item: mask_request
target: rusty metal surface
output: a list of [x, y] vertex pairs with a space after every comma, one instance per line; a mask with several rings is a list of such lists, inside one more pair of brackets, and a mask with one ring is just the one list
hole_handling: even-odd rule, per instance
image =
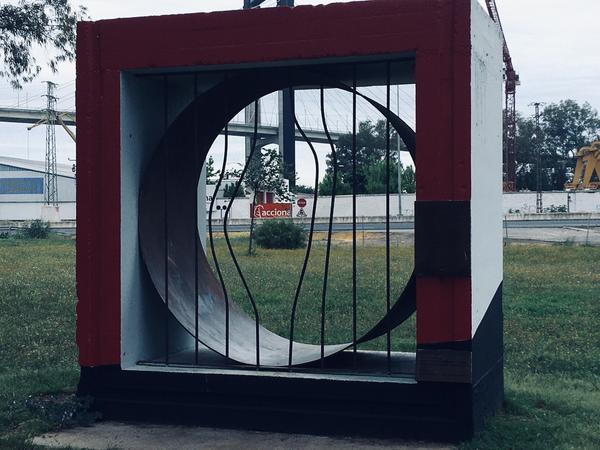
[[[281, 89], [294, 86], [324, 86], [353, 92], [351, 88], [316, 72], [299, 69], [250, 70], [237, 76], [226, 78], [198, 96], [169, 127], [160, 145], [155, 151], [142, 181], [139, 203], [139, 236], [142, 257], [154, 286], [171, 313], [184, 328], [201, 343], [221, 355], [226, 355], [225, 342], [229, 342], [228, 357], [240, 363], [256, 365], [256, 322], [238, 306], [233, 299], [225, 297], [221, 284], [213, 272], [202, 247], [195, 253], [193, 244], [197, 231], [194, 208], [196, 200], [196, 189], [203, 162], [213, 142], [227, 124], [238, 112], [257, 98]], [[386, 316], [357, 342], [363, 342], [383, 335], [407, 319], [415, 310], [415, 281], [412, 275], [405, 289]], [[270, 331], [261, 325], [259, 329], [260, 366], [288, 367], [289, 340]], [[400, 135], [414, 159], [415, 137], [413, 130], [384, 106], [358, 93], [384, 115]], [[299, 365], [319, 360], [321, 356], [321, 346], [294, 342], [292, 365]], [[324, 357], [346, 350], [352, 343], [325, 346]], [[226, 340], [226, 310], [228, 304], [229, 314], [229, 334]], [[196, 299], [196, 275], [198, 280], [198, 296]], [[135, 214], [132, 210], [122, 214]], [[196, 318], [198, 324], [196, 337]]]

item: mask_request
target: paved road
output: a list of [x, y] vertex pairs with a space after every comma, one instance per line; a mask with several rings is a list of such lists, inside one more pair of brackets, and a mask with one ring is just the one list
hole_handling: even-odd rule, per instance
[[[573, 227], [577, 228], [600, 227], [600, 219], [595, 219], [590, 221], [577, 219], [571, 219], [567, 220], [510, 220], [504, 222], [504, 226], [509, 229], [528, 228], [556, 228]], [[386, 226], [385, 222], [371, 222], [365, 223], [357, 222], [357, 230], [374, 231], [385, 231]], [[390, 225], [391, 230], [410, 230], [414, 228], [414, 222], [391, 222]], [[333, 228], [334, 231], [351, 231], [353, 228], [352, 223], [334, 223]], [[228, 231], [249, 231], [249, 225], [245, 224], [243, 225], [228, 225]], [[318, 223], [314, 225], [316, 231], [328, 231], [328, 223]], [[219, 225], [214, 225], [213, 230], [219, 232], [223, 232], [223, 227]]]
[[[511, 220], [505, 221], [503, 226], [509, 229], [552, 229], [577, 228], [600, 227], [600, 219], [593, 219], [588, 221], [587, 219], [570, 219], [566, 220]], [[385, 231], [386, 222], [368, 222], [362, 223], [359, 218], [356, 228], [360, 231]], [[390, 225], [391, 230], [410, 230], [414, 229], [414, 222], [391, 222]], [[352, 230], [352, 223], [334, 223], [333, 230], [339, 232]], [[228, 231], [232, 232], [245, 231], [249, 231], [249, 224], [242, 224], [240, 225], [228, 225]], [[75, 234], [75, 228], [71, 227], [67, 228], [53, 227], [53, 231], [62, 234], [71, 236]], [[328, 231], [328, 223], [317, 223], [315, 226], [315, 231]], [[218, 233], [223, 231], [222, 225], [214, 225], [213, 230]], [[7, 231], [7, 229], [0, 226], [0, 232]], [[307, 222], [306, 227], [310, 226]]]
[[506, 229], [504, 235], [508, 240], [517, 241], [545, 242], [552, 243], [569, 243], [583, 245], [589, 245], [600, 246], [600, 228], [590, 227], [589, 231], [586, 227], [562, 227], [560, 228], [524, 228]]

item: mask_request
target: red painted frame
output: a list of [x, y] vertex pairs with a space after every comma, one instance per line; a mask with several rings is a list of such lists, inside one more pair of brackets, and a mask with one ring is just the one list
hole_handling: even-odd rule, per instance
[[[380, 55], [416, 52], [417, 116], [418, 129], [417, 146], [417, 200], [470, 200], [471, 73], [470, 0], [372, 0], [361, 2], [313, 6], [122, 19], [80, 23], [78, 27], [77, 62], [78, 162], [77, 191], [77, 339], [80, 365], [84, 366], [119, 365], [120, 358], [120, 72], [126, 70], [152, 68], [177, 68]], [[471, 340], [471, 282], [469, 278], [419, 279], [417, 285], [417, 340], [419, 344]]]

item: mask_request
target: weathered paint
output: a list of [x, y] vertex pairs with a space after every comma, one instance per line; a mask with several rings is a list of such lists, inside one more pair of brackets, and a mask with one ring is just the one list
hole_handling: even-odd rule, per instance
[[[230, 67], [242, 64], [281, 63], [296, 61], [411, 53], [416, 53], [417, 115], [418, 201], [471, 200], [471, 0], [379, 0], [330, 5], [126, 19], [81, 23], [78, 28], [77, 93], [78, 127], [78, 224], [77, 247], [78, 319], [77, 336], [81, 366], [120, 364], [121, 283], [120, 208], [120, 103], [121, 75], [123, 71], [153, 69], [204, 69]], [[471, 338], [471, 281], [469, 277], [440, 279], [423, 278], [418, 279], [418, 343], [449, 342]]]

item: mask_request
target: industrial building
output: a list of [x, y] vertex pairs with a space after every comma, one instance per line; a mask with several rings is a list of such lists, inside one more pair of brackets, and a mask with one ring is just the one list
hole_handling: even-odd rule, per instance
[[45, 205], [45, 162], [0, 156], [0, 221], [29, 221], [38, 219], [52, 221], [75, 220], [76, 204], [76, 191], [75, 174], [71, 165], [65, 164], [57, 164], [58, 210], [52, 205]]

